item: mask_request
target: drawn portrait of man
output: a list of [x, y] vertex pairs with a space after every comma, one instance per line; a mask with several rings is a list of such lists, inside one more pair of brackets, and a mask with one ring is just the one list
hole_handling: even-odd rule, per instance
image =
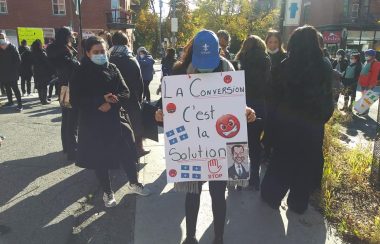
[[244, 165], [246, 160], [246, 154], [244, 146], [239, 144], [238, 144], [231, 146], [231, 154], [233, 161], [233, 165], [229, 167], [228, 171], [229, 179], [235, 180], [239, 180], [248, 179], [249, 177], [249, 169], [246, 169]]

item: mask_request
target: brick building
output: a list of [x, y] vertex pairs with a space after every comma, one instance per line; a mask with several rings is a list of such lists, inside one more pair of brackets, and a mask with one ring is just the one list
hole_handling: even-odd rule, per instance
[[[314, 26], [323, 33], [325, 44], [333, 54], [339, 48], [352, 49], [360, 51], [370, 48], [374, 48], [380, 51], [380, 0], [286, 0], [286, 4], [284, 4], [284, 14], [285, 24], [287, 18], [292, 17], [298, 18], [298, 24], [291, 23], [287, 26], [283, 26], [283, 33], [285, 40], [296, 27], [309, 24]], [[297, 17], [296, 11], [301, 11]], [[295, 13], [290, 17], [292, 11]]]
[[[43, 34], [47, 43], [49, 38], [54, 38], [55, 30], [63, 26], [70, 26], [75, 32], [79, 32], [79, 18], [76, 6], [77, 0], [0, 0], [0, 31], [5, 32], [11, 41], [14, 43], [20, 42], [18, 35], [18, 27], [43, 28]], [[132, 17], [133, 15], [131, 9], [135, 7], [130, 0], [81, 0], [82, 25], [84, 38], [104, 30], [110, 31], [121, 30], [125, 31], [129, 36], [133, 41], [133, 31], [134, 27]]]

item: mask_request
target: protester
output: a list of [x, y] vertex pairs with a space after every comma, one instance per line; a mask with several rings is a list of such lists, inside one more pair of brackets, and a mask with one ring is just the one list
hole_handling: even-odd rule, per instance
[[260, 179], [259, 172], [263, 149], [261, 143], [261, 138], [266, 120], [266, 115], [267, 111], [266, 104], [266, 94], [270, 77], [270, 58], [266, 51], [266, 46], [264, 41], [259, 37], [251, 34], [243, 43], [241, 48], [236, 56], [236, 60], [240, 62], [241, 69], [245, 71], [245, 82], [247, 106], [255, 109], [257, 117], [261, 119], [260, 121], [248, 125], [248, 134], [249, 152], [251, 163], [251, 169], [250, 186], [255, 188], [255, 190], [260, 190]]
[[128, 46], [129, 42], [128, 38], [126, 34], [118, 30], [112, 37], [113, 48], [110, 52], [110, 62], [116, 65], [120, 71], [128, 87], [131, 94], [127, 104], [128, 107], [127, 112], [131, 121], [136, 143], [139, 158], [146, 155], [151, 151], [143, 149], [143, 135], [144, 127], [143, 129], [142, 106], [144, 86], [140, 68], [138, 61], [134, 57]]
[[[343, 82], [344, 87], [343, 91], [344, 99], [344, 105], [342, 109], [341, 107], [341, 111], [352, 112], [353, 103], [355, 102], [356, 97], [356, 93], [359, 76], [362, 69], [362, 65], [360, 61], [360, 55], [359, 53], [355, 53], [351, 55], [350, 60], [350, 64], [347, 68], [343, 75], [342, 84]], [[351, 96], [351, 102], [350, 100], [349, 102], [350, 98]]]
[[6, 91], [8, 102], [4, 106], [13, 106], [12, 93], [12, 89], [14, 93], [18, 103], [17, 108], [18, 111], [22, 111], [23, 109], [20, 91], [17, 84], [19, 77], [19, 72], [21, 60], [20, 56], [16, 47], [7, 40], [5, 33], [0, 33], [0, 83], [4, 84]]
[[113, 46], [112, 41], [112, 37], [111, 33], [110, 33], [106, 31], [102, 31], [98, 33], [98, 37], [99, 36], [105, 40], [107, 45], [108, 50], [112, 48]]
[[20, 74], [22, 95], [25, 96], [25, 94], [30, 95], [31, 93], [31, 81], [33, 73], [32, 72], [32, 68], [31, 51], [29, 47], [27, 45], [27, 41], [22, 39], [21, 44], [21, 45], [18, 50], [21, 57]]
[[46, 54], [43, 48], [42, 42], [39, 39], [33, 42], [31, 49], [31, 54], [33, 69], [33, 73], [35, 84], [37, 88], [40, 101], [44, 105], [51, 103], [47, 99], [47, 87], [55, 72], [53, 67], [50, 63]]
[[[62, 88], [68, 88], [70, 79], [75, 68], [79, 66], [79, 63], [76, 57], [77, 52], [72, 46], [74, 39], [73, 33], [66, 27], [61, 27], [56, 33], [55, 40], [47, 49], [47, 53], [49, 60], [55, 69], [59, 82], [59, 90], [63, 89], [62, 95], [60, 92], [60, 100], [67, 96], [68, 90]], [[75, 158], [77, 147], [77, 143], [78, 113], [77, 109], [73, 106], [67, 104], [61, 103], [62, 112], [61, 136], [63, 148], [63, 152], [67, 154], [68, 160], [75, 160]]]
[[[359, 83], [361, 87], [362, 96], [363, 95], [369, 90], [372, 90], [375, 86], [376, 88], [379, 79], [380, 69], [380, 63], [376, 58], [376, 51], [372, 49], [370, 49], [364, 52], [366, 61], [363, 66], [359, 77]], [[368, 114], [369, 110], [368, 108], [368, 110], [361, 114], [359, 115], [364, 115]]]
[[322, 176], [324, 161], [322, 149], [324, 134], [324, 125], [332, 115], [334, 108], [331, 83], [332, 71], [330, 64], [323, 56], [323, 52], [319, 45], [317, 32], [315, 28], [310, 26], [304, 26], [296, 29], [290, 38], [288, 46], [289, 57], [282, 62], [275, 73], [271, 88], [272, 93], [269, 100], [269, 106], [274, 107], [269, 109], [268, 120], [266, 134], [274, 147], [272, 160], [269, 165], [261, 187], [261, 196], [272, 208], [278, 209], [282, 200], [290, 189], [287, 200], [288, 208], [292, 211], [301, 214], [307, 210], [310, 195], [320, 184]]
[[349, 64], [349, 62], [346, 58], [346, 54], [344, 50], [343, 49], [339, 49], [336, 54], [336, 59], [332, 62], [333, 69], [337, 70], [342, 75], [345, 71]]
[[[219, 56], [218, 43], [218, 39], [215, 33], [207, 30], [203, 30], [197, 34], [193, 40], [185, 47], [183, 56], [181, 58], [175, 65], [173, 69], [173, 75], [200, 73], [206, 73], [228, 71], [233, 71], [234, 69], [231, 63], [221, 56]], [[202, 186], [204, 182], [183, 182], [174, 184], [177, 191], [183, 191], [187, 193], [186, 196], [185, 210], [186, 214], [186, 238], [183, 244], [189, 244], [198, 243], [195, 237], [197, 220], [200, 204], [200, 195], [202, 191]], [[209, 181], [209, 188], [212, 201], [212, 208], [214, 219], [214, 231], [215, 235], [214, 244], [222, 244], [226, 212], [226, 204], [225, 193], [227, 182], [225, 181]], [[248, 122], [253, 122], [256, 117], [254, 111], [247, 107], [246, 111]], [[162, 110], [156, 111], [156, 120], [163, 122], [163, 115]], [[207, 43], [209, 52], [202, 52], [204, 43]]]
[[144, 84], [144, 90], [143, 99], [144, 99], [149, 102], [151, 101], [149, 86], [151, 81], [153, 80], [154, 71], [154, 67], [153, 66], [155, 62], [153, 58], [149, 53], [144, 47], [140, 47], [137, 52], [138, 54], [137, 59], [140, 65]]
[[161, 62], [162, 72], [162, 76], [168, 76], [172, 75], [172, 73], [173, 67], [176, 61], [177, 61], [175, 55], [176, 57], [176, 52], [174, 48], [169, 48], [166, 50], [166, 54], [165, 56], [162, 60]]
[[219, 41], [220, 48], [221, 46], [220, 52], [221, 56], [222, 56], [228, 60], [231, 60], [231, 56], [229, 51], [228, 48], [229, 47], [231, 38], [228, 32], [229, 31], [224, 30], [220, 30], [217, 32], [217, 36]]
[[280, 32], [272, 29], [268, 31], [265, 41], [267, 47], [267, 51], [270, 57], [271, 61], [271, 66], [272, 70], [276, 70], [275, 69], [287, 56], [286, 52], [283, 47], [282, 38]]
[[[133, 139], [133, 134], [128, 117], [125, 112], [128, 108], [128, 101], [130, 98], [130, 92], [120, 72], [114, 64], [109, 63], [107, 53], [107, 49], [105, 41], [99, 37], [90, 37], [86, 42], [86, 56], [83, 58], [81, 66], [74, 72], [70, 92], [72, 105], [78, 108], [79, 112], [79, 138], [78, 151], [76, 165], [88, 169], [94, 169], [97, 177], [104, 191], [103, 199], [106, 207], [114, 207], [116, 203], [111, 187], [109, 169], [118, 169], [121, 165], [127, 174], [129, 181], [127, 187], [131, 192], [146, 196], [150, 194], [149, 190], [145, 188], [142, 184], [138, 182], [137, 170], [136, 166], [138, 161], [136, 148]], [[120, 114], [124, 115], [121, 121]]]

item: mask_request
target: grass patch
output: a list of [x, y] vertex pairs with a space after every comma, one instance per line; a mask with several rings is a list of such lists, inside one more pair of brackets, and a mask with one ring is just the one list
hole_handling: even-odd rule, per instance
[[324, 146], [325, 164], [321, 190], [320, 194], [315, 196], [314, 200], [318, 199], [319, 206], [327, 219], [335, 225], [340, 235], [347, 241], [354, 243], [380, 243], [380, 192], [370, 185], [370, 180], [372, 161], [372, 150], [359, 146], [353, 149], [346, 147], [339, 139], [341, 125], [349, 123], [352, 118], [345, 116], [338, 112], [335, 112], [333, 117], [326, 126]]

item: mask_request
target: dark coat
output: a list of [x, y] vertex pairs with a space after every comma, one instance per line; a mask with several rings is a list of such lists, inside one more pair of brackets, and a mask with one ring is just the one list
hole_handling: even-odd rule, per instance
[[141, 69], [142, 76], [144, 81], [151, 81], [153, 80], [154, 68], [153, 66], [155, 62], [152, 56], [150, 55], [145, 55], [145, 56], [142, 60], [138, 55], [137, 59], [140, 65]]
[[130, 93], [130, 98], [127, 105], [127, 112], [131, 121], [134, 133], [136, 137], [142, 137], [143, 133], [142, 108], [142, 101], [143, 91], [144, 87], [140, 68], [138, 63], [136, 59], [130, 54], [123, 52], [111, 52], [110, 62], [116, 65], [116, 66], [120, 71], [129, 89]]
[[164, 58], [163, 58], [161, 62], [162, 66], [162, 75], [165, 76], [170, 76], [172, 75], [173, 67], [174, 65], [177, 60], [173, 58], [174, 59], [170, 59], [166, 57]]
[[59, 80], [59, 83], [63, 85], [68, 85], [69, 80], [70, 80], [74, 70], [78, 65], [79, 67], [79, 62], [76, 57], [77, 56], [77, 52], [74, 48], [66, 46], [58, 46], [54, 43], [48, 46], [46, 52], [47, 50], [47, 55], [49, 59], [49, 60], [55, 69], [57, 75]]
[[269, 55], [265, 52], [261, 50], [255, 49], [251, 49], [246, 53], [241, 55], [239, 59], [241, 65], [241, 69], [245, 71], [245, 78], [246, 96], [247, 100], [264, 100], [267, 91], [270, 78], [271, 63]]
[[271, 62], [271, 70], [276, 70], [276, 67], [280, 65], [283, 60], [286, 59], [287, 55], [287, 54], [281, 51], [278, 52], [274, 54], [271, 54], [269, 53], [270, 58]]
[[[123, 116], [123, 123], [120, 117], [121, 108], [126, 108], [130, 93], [119, 71], [114, 64], [110, 64], [103, 66], [96, 65], [87, 58], [85, 58], [80, 67], [75, 71], [71, 81], [70, 94], [70, 100], [73, 105], [79, 109], [79, 128], [78, 139], [77, 166], [90, 169], [118, 169], [122, 160], [130, 160], [134, 163], [137, 163], [136, 147], [135, 149], [132, 131], [128, 121]], [[116, 104], [112, 104], [111, 110], [105, 113], [97, 109], [105, 102], [104, 95], [110, 93], [118, 96], [119, 102]]]
[[19, 78], [19, 72], [21, 60], [20, 56], [17, 49], [13, 44], [9, 44], [7, 48], [5, 50], [1, 49], [0, 50], [0, 82], [6, 83], [10, 83], [18, 80]]
[[347, 86], [357, 84], [359, 79], [360, 74], [362, 69], [362, 65], [359, 60], [357, 63], [350, 64], [347, 68], [350, 67], [354, 66], [354, 72], [355, 70], [354, 78], [352, 79], [346, 78], [346, 73], [347, 69], [343, 75], [342, 80], [343, 85]]
[[33, 51], [31, 55], [32, 59], [33, 68], [33, 72], [35, 83], [36, 81], [37, 88], [47, 86], [50, 81], [52, 80], [52, 76], [55, 74], [53, 66], [50, 63], [45, 52], [41, 50], [42, 51]]
[[[271, 97], [270, 104], [272, 108], [268, 110], [268, 119], [266, 131], [266, 136], [273, 148], [273, 159], [270, 164], [268, 178], [273, 176], [281, 182], [291, 186], [293, 181], [298, 183], [302, 182], [304, 188], [311, 191], [320, 185], [322, 176], [324, 160], [322, 149], [324, 137], [324, 125], [332, 115], [334, 108], [331, 83], [332, 75], [331, 65], [325, 60], [319, 62], [322, 71], [318, 73], [318, 77], [310, 77], [311, 82], [307, 81], [307, 75], [300, 77], [300, 72], [309, 73], [301, 70], [302, 68], [296, 71], [291, 71], [289, 58], [282, 62], [276, 74], [273, 78], [271, 89], [273, 93]], [[311, 96], [315, 100], [310, 100]]]
[[340, 69], [341, 70], [337, 70], [342, 73], [345, 71], [349, 64], [349, 61], [347, 59], [343, 59], [339, 61], [338, 60], [334, 60], [332, 64], [333, 69], [337, 69], [339, 67], [337, 67], [339, 63]]
[[31, 51], [29, 47], [21, 46], [19, 48], [19, 53], [21, 57], [20, 74], [21, 77], [25, 77], [29, 78], [33, 75], [32, 70], [32, 62]]

